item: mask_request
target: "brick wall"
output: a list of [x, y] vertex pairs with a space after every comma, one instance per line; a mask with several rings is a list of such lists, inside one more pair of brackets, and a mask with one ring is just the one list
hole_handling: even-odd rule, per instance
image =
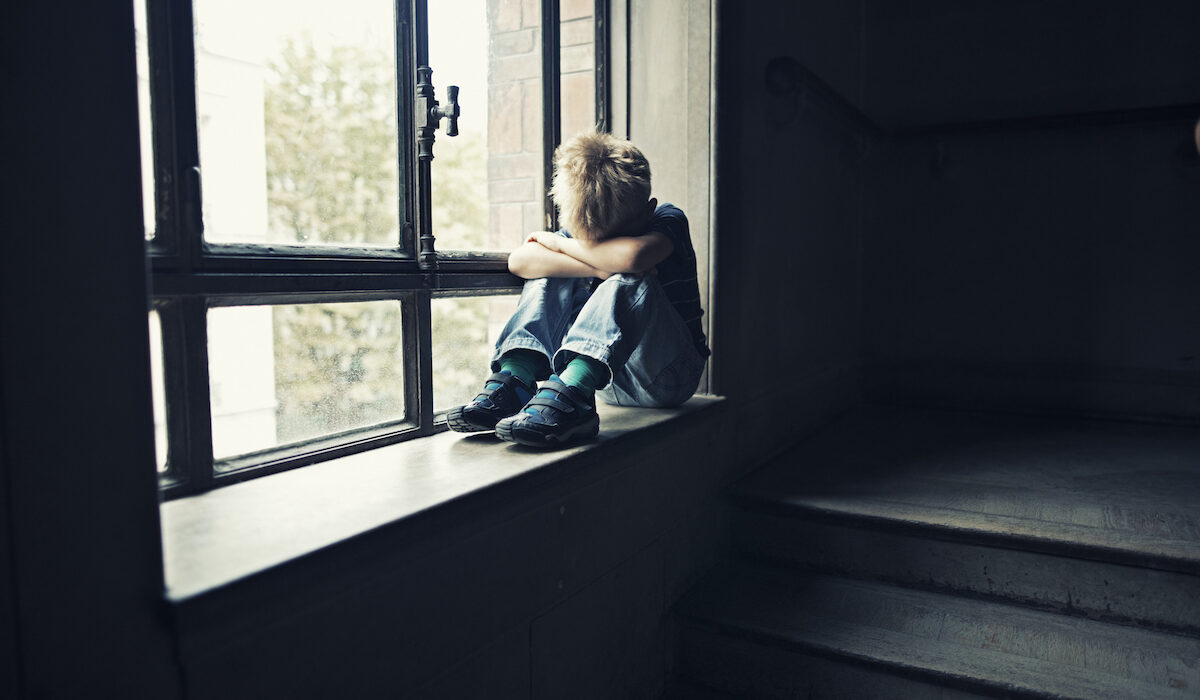
[[562, 133], [564, 140], [574, 134], [595, 126], [595, 82], [594, 73], [595, 59], [593, 8], [593, 0], [562, 0], [560, 8], [560, 57], [562, 117]]
[[[489, 221], [488, 248], [509, 251], [529, 231], [544, 229], [543, 210], [541, 43], [540, 1], [536, 0], [487, 0], [490, 47], [488, 73], [488, 188]], [[594, 124], [594, 35], [591, 0], [562, 0], [560, 10], [563, 135], [568, 136]]]

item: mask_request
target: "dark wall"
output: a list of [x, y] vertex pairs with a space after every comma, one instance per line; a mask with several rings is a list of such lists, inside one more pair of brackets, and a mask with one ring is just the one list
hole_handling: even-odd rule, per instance
[[487, 488], [175, 604], [174, 624], [186, 698], [224, 700], [239, 698], [395, 698], [464, 700], [656, 698], [666, 683], [668, 608], [717, 559], [724, 533], [718, 489], [731, 478], [730, 435], [720, 430], [725, 411], [718, 403], [674, 423], [602, 443], [583, 455]]
[[825, 381], [863, 366], [873, 399], [1026, 410], [1064, 410], [1146, 417], [1200, 417], [1200, 178], [1189, 134], [1200, 113], [1200, 59], [1191, 29], [1200, 24], [1200, 4], [1178, 0], [1142, 5], [1101, 1], [1080, 9], [1060, 2], [960, 3], [950, 0], [810, 2], [723, 6], [718, 31], [718, 200], [716, 389], [764, 411], [776, 411], [783, 395], [792, 414], [819, 415], [840, 404], [833, 397], [856, 397], [854, 382]]
[[[717, 189], [717, 275], [714, 297], [715, 351], [714, 374], [717, 390], [736, 400], [747, 455], [758, 454], [792, 440], [858, 398], [861, 314], [861, 232], [859, 219], [865, 139], [843, 104], [841, 91], [853, 91], [857, 85], [858, 7], [844, 3], [780, 3], [754, 6], [753, 12], [736, 3], [722, 3], [718, 26]], [[810, 74], [818, 69], [835, 88], [822, 90]]]
[[868, 3], [864, 108], [882, 126], [910, 129], [876, 140], [869, 163], [865, 215], [865, 353], [876, 398], [967, 406], [1093, 412], [1145, 417], [1200, 417], [1200, 165], [1190, 138], [1200, 111], [1200, 62], [1188, 29], [1200, 22], [1200, 5], [1173, 2], [1105, 7], [1077, 16], [1064, 5], [1025, 3], [968, 6], [926, 1], [904, 14], [881, 3]]
[[2, 172], [4, 249], [0, 259], [0, 423], [3, 536], [8, 540], [0, 555], [13, 565], [0, 570], [0, 605], [15, 603], [15, 616], [0, 612], [0, 652], [17, 655], [19, 694], [25, 697], [174, 697], [178, 690], [171, 664], [172, 647], [162, 608], [162, 574], [151, 412], [132, 5], [128, 3], [73, 3], [68, 12], [57, 4], [9, 3], [4, 8], [2, 47], [6, 79], [4, 110], [5, 160]]
[[886, 128], [1147, 108], [1196, 102], [1200, 55], [1197, 50], [1196, 27], [1200, 25], [1200, 4], [1189, 0], [1155, 0], [1143, 3], [1098, 0], [1084, 4], [1035, 0], [1009, 0], [1005, 2], [961, 2], [957, 0], [916, 0], [900, 3], [889, 0], [861, 0], [864, 19], [863, 86], [861, 109]]
[[1200, 195], [1200, 163], [1188, 148], [1190, 121], [990, 133], [902, 140], [881, 148], [868, 197], [866, 354], [884, 393], [946, 402], [1155, 415], [1200, 416]]

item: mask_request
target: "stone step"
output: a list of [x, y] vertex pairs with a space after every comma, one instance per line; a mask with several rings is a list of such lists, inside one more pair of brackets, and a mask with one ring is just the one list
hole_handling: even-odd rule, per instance
[[869, 407], [856, 412], [739, 483], [734, 489], [734, 546], [744, 555], [788, 562], [801, 568], [1001, 599], [1090, 618], [1195, 634], [1200, 631], [1200, 459], [1200, 432], [1194, 428], [1052, 418]]
[[682, 675], [694, 682], [742, 697], [885, 697], [940, 698], [1009, 695], [1025, 697], [1132, 698], [1156, 699], [1197, 697], [1200, 692], [1200, 639], [1133, 628], [1004, 604], [827, 575], [735, 563], [714, 571], [676, 606], [680, 630], [678, 666]]
[[891, 582], [910, 587], [1011, 601], [1035, 608], [1099, 620], [1200, 636], [1200, 576], [1084, 558], [1075, 547], [1070, 555], [1029, 550], [1029, 543], [1017, 537], [1002, 537], [995, 531], [965, 533], [946, 530], [931, 522], [898, 518], [880, 512], [873, 517], [861, 517], [860, 509], [848, 509], [838, 517], [798, 507], [788, 512], [768, 511], [753, 508], [735, 509], [732, 515], [733, 544], [740, 556], [845, 576]]
[[1117, 563], [1200, 574], [1200, 444], [1200, 428], [1058, 418], [868, 406], [859, 409], [744, 480], [736, 491], [743, 498], [780, 506], [796, 505], [814, 512], [884, 518], [895, 524], [937, 525], [944, 533], [1021, 539], [1030, 549], [1081, 554]]
[[[1076, 508], [1115, 509], [1121, 506], [1110, 501], [1105, 505], [1080, 494], [1052, 493], [1034, 489], [1013, 489], [992, 485], [965, 485], [914, 476], [891, 479], [863, 479], [853, 486], [810, 483], [794, 490], [754, 474], [752, 480], [735, 489], [734, 498], [746, 504], [778, 512], [801, 511], [831, 520], [877, 521], [888, 528], [915, 529], [957, 539], [991, 542], [1001, 546], [1019, 546], [1024, 549], [1200, 575], [1200, 535], [1163, 535], [1124, 531], [1105, 525], [1084, 525], [1052, 518], [990, 512], [1002, 498], [1019, 507], [1040, 507], [1067, 513]], [[1164, 520], [1173, 514], [1139, 513], [1143, 520]], [[803, 460], [796, 460], [795, 472], [803, 471]], [[823, 460], [822, 469], [837, 465], [830, 460]]]
[[[776, 641], [739, 636], [698, 623], [683, 623], [680, 630], [686, 634], [685, 652], [689, 667], [698, 667], [704, 679], [728, 690], [711, 697], [722, 699], [814, 699], [835, 698], [841, 700], [962, 700], [995, 697], [994, 693], [973, 692], [952, 686], [935, 684], [923, 679], [906, 677], [902, 671], [887, 669], [815, 650], [802, 651]], [[715, 693], [708, 686], [690, 685], [685, 693], [664, 696], [672, 700], [697, 700], [710, 698], [705, 693]]]

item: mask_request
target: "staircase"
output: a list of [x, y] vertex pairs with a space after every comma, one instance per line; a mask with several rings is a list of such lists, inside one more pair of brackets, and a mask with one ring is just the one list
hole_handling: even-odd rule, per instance
[[734, 556], [691, 590], [676, 607], [676, 683], [667, 695], [674, 698], [908, 698], [1041, 697], [1148, 699], [1200, 697], [1200, 429], [1192, 427], [864, 406], [737, 484], [733, 493]]

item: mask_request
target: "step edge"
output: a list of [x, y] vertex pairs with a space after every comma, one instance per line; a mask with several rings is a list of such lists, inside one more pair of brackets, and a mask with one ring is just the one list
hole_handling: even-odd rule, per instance
[[[888, 596], [915, 607], [940, 608], [965, 616], [985, 618], [1017, 616], [1029, 623], [1055, 629], [1084, 626], [1094, 635], [1109, 638], [1129, 639], [1130, 635], [1139, 639], [1141, 646], [1175, 654], [1180, 653], [1179, 644], [1195, 649], [1200, 660], [1200, 636], [1171, 630], [1160, 630], [1129, 626], [1064, 614], [1053, 610], [1041, 610], [1006, 599], [996, 599], [977, 596], [948, 595], [942, 591], [921, 589], [901, 584], [819, 571], [780, 568], [753, 562], [730, 561], [719, 566], [676, 604], [682, 610], [696, 607], [695, 600], [716, 590], [727, 588], [733, 580], [746, 581], [764, 597], [772, 595], [791, 596], [786, 587], [799, 583], [804, 579], [821, 579], [874, 596]], [[830, 619], [818, 614], [808, 614], [808, 617]], [[722, 598], [729, 598], [737, 592], [730, 591]]]
[[990, 593], [957, 586], [932, 584], [926, 581], [895, 576], [864, 575], [852, 570], [831, 569], [808, 565], [803, 562], [782, 556], [742, 550], [734, 554], [729, 562], [750, 567], [766, 567], [806, 574], [823, 575], [855, 581], [881, 584], [898, 588], [903, 588], [927, 594], [948, 596], [991, 604], [1009, 605], [1042, 613], [1074, 618], [1131, 629], [1191, 638], [1200, 638], [1200, 623], [1195, 626], [1173, 624], [1164, 617], [1151, 619], [1110, 613], [1099, 608], [1049, 604], [1042, 599], [1012, 594]]
[[[902, 530], [941, 540], [970, 543], [1021, 551], [1028, 551], [1085, 560], [1125, 565], [1200, 576], [1200, 556], [1192, 557], [1161, 552], [1149, 552], [1135, 547], [1059, 537], [1034, 531], [1028, 520], [1013, 517], [917, 506], [874, 499], [862, 499], [864, 502], [906, 511], [912, 515], [890, 515], [849, 507], [837, 507], [812, 503], [801, 497], [781, 498], [735, 490], [731, 495], [732, 504], [750, 510], [849, 525], [864, 529]], [[1010, 531], [994, 527], [937, 522], [938, 513], [963, 512], [985, 521], [1004, 522], [1015, 526]], [[1079, 533], [1104, 531], [1079, 525], [1054, 523], [1057, 527]], [[1144, 538], [1130, 537], [1144, 542]], [[926, 517], [917, 517], [918, 512]]]
[[[994, 667], [984, 655], [972, 649], [962, 652], [973, 659], [977, 675], [953, 670], [952, 664], [946, 662], [941, 669], [915, 661], [902, 661], [899, 652], [891, 658], [883, 658], [866, 651], [857, 651], [833, 644], [748, 625], [738, 625], [686, 612], [675, 612], [682, 625], [696, 625], [732, 638], [814, 655], [924, 681], [965, 690], [1007, 695], [1016, 694], [1026, 697], [1050, 698], [1136, 697], [1146, 700], [1157, 698], [1169, 700], [1187, 697], [1179, 693], [1141, 680], [1109, 676], [1112, 682], [1103, 685], [1120, 686], [1137, 694], [1097, 695], [1095, 687], [1088, 687], [1086, 681], [1066, 682], [1069, 688], [1047, 689], [1033, 684], [1029, 677], [1037, 675], [1037, 671], [1027, 669], [1025, 681], [1005, 680], [997, 670], [988, 676], [978, 672], [980, 668]], [[1069, 666], [1048, 661], [1014, 656], [1007, 660], [1020, 667], [1046, 667], [1042, 677], [1063, 677], [1052, 670], [1076, 670]], [[922, 640], [925, 647], [948, 646], [931, 640]], [[891, 631], [887, 636], [920, 638]], [[682, 643], [686, 643], [686, 635], [680, 630]], [[953, 655], [943, 652], [942, 658], [947, 659]], [[1080, 674], [1086, 669], [1077, 669]]]

